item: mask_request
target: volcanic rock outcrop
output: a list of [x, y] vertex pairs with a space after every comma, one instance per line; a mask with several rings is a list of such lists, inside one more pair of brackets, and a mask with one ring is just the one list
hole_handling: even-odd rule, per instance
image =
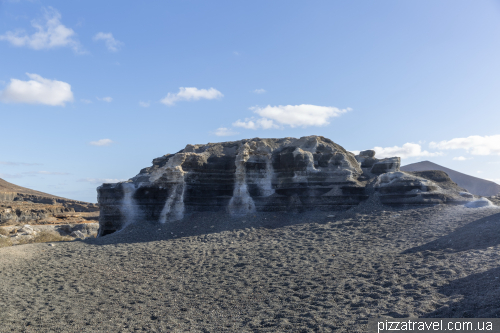
[[80, 220], [86, 217], [93, 219], [97, 217], [98, 206], [95, 204], [68, 199], [29, 189], [10, 183], [0, 178], [0, 226], [4, 225], [21, 225], [29, 223], [46, 224], [51, 224], [66, 223], [70, 220], [76, 222], [75, 216], [78, 211]]
[[430, 204], [467, 201], [473, 199], [460, 196], [460, 192], [467, 192], [456, 186], [444, 173], [440, 176], [400, 172], [400, 157], [377, 159], [374, 151], [363, 151], [357, 157], [329, 139], [319, 136], [310, 136], [301, 138], [265, 139], [257, 138], [231, 142], [211, 143], [204, 145], [188, 145], [176, 154], [168, 154], [153, 160], [153, 166], [141, 170], [139, 174], [126, 182], [105, 184], [97, 188], [100, 211], [100, 236], [112, 233], [136, 221], [152, 221], [163, 223], [182, 219], [186, 214], [203, 211], [224, 211], [233, 215], [242, 215], [254, 212], [279, 211], [302, 211], [315, 209], [324, 211], [343, 210], [358, 205], [372, 195], [379, 196], [383, 204]]
[[401, 171], [410, 172], [436, 170], [443, 171], [455, 182], [461, 187], [465, 188], [471, 193], [475, 195], [486, 196], [495, 196], [500, 194], [500, 185], [494, 182], [464, 174], [429, 161], [423, 161], [402, 166]]

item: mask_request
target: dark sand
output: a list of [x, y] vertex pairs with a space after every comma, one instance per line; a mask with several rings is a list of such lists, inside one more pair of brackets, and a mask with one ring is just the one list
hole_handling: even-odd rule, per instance
[[218, 214], [194, 215], [174, 224], [162, 225], [134, 225], [121, 232], [98, 239], [49, 244], [33, 244], [0, 249], [0, 332], [333, 332], [364, 332], [369, 317], [500, 317], [500, 207], [471, 209], [460, 206], [445, 206], [393, 209], [366, 202], [358, 208], [342, 213], [262, 213], [240, 218], [231, 218]]

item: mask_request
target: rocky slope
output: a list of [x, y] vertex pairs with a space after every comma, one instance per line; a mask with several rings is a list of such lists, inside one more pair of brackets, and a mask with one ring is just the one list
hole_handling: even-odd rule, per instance
[[400, 157], [377, 159], [374, 151], [363, 151], [357, 157], [329, 139], [319, 136], [309, 136], [300, 138], [264, 139], [257, 138], [231, 142], [211, 143], [204, 145], [188, 145], [176, 154], [168, 154], [153, 160], [153, 166], [141, 170], [139, 174], [126, 182], [111, 184], [104, 184], [98, 188], [98, 200], [100, 208], [100, 236], [112, 233], [136, 221], [152, 221], [163, 223], [180, 220], [187, 214], [206, 211], [224, 211], [236, 216], [259, 212], [321, 210], [325, 211], [344, 210], [357, 205], [372, 196], [380, 197], [382, 203], [390, 205], [413, 204], [434, 204], [446, 202], [459, 203], [474, 200], [472, 196], [452, 182], [446, 174], [415, 174], [400, 172]]
[[68, 199], [29, 189], [15, 185], [0, 178], [0, 226], [11, 225], [38, 224], [52, 224], [85, 222], [87, 220], [95, 220], [98, 216], [99, 207], [95, 204]]
[[405, 171], [424, 171], [437, 170], [444, 171], [455, 183], [464, 188], [469, 192], [476, 195], [487, 196], [494, 196], [500, 193], [500, 185], [488, 180], [483, 179], [464, 174], [429, 161], [420, 162], [409, 164], [401, 167], [401, 170]]

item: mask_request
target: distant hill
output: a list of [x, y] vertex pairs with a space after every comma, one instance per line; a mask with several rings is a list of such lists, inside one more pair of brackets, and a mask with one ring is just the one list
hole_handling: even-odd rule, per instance
[[419, 171], [438, 170], [446, 172], [453, 181], [459, 186], [466, 189], [472, 194], [484, 196], [492, 196], [500, 193], [500, 185], [488, 180], [483, 179], [464, 174], [428, 161], [424, 161], [406, 165], [399, 168], [403, 171]]
[[50, 198], [56, 198], [63, 199], [65, 198], [58, 197], [53, 195], [38, 191], [33, 190], [13, 184], [4, 180], [0, 178], [0, 193], [15, 193], [45, 197]]
[[[10, 183], [0, 178], [0, 226], [32, 224], [51, 224], [74, 223], [85, 223], [89, 220], [95, 220], [98, 216], [99, 207], [95, 204], [68, 199], [33, 190]], [[75, 216], [76, 212], [83, 213]], [[86, 216], [82, 216], [85, 212]]]

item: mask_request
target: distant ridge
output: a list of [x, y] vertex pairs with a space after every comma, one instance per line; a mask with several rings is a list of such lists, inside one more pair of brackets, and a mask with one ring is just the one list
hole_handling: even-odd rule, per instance
[[459, 186], [466, 189], [472, 194], [484, 196], [493, 196], [500, 193], [500, 185], [490, 181], [461, 173], [429, 161], [420, 162], [409, 164], [399, 168], [403, 171], [417, 171], [438, 170], [446, 172], [451, 179]]
[[0, 178], [0, 193], [17, 193], [22, 194], [39, 196], [51, 198], [65, 199], [68, 200], [68, 199], [56, 196], [42, 192], [33, 190], [13, 184], [6, 181]]

